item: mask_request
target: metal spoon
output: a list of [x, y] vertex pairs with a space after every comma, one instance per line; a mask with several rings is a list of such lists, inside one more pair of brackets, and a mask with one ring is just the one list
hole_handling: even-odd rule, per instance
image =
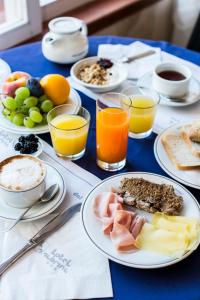
[[41, 198], [37, 200], [29, 207], [24, 210], [17, 218], [10, 227], [6, 228], [5, 230], [1, 230], [0, 232], [7, 232], [11, 230], [15, 225], [19, 223], [19, 222], [26, 213], [35, 205], [39, 203], [44, 203], [48, 202], [53, 199], [57, 192], [58, 192], [59, 186], [58, 184], [54, 184], [47, 188], [44, 193], [41, 197]]

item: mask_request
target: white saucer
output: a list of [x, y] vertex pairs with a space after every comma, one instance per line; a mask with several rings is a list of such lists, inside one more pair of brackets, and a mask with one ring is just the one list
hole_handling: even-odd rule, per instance
[[[173, 186], [177, 194], [181, 195], [183, 197], [184, 207], [181, 215], [200, 219], [200, 206], [196, 199], [184, 186], [169, 178], [157, 174], [142, 172], [129, 172], [112, 176], [102, 181], [92, 189], [86, 197], [82, 205], [81, 216], [81, 220], [86, 236], [93, 246], [106, 257], [120, 264], [132, 267], [144, 269], [152, 269], [164, 267], [174, 264], [188, 257], [194, 250], [187, 251], [181, 258], [175, 258], [154, 252], [146, 251], [141, 249], [135, 252], [127, 253], [120, 253], [115, 250], [111, 241], [102, 231], [102, 224], [95, 218], [93, 207], [93, 200], [96, 195], [102, 192], [110, 190], [110, 187], [118, 188], [123, 177], [130, 178], [143, 178], [146, 180], [160, 184], [164, 183]], [[149, 221], [151, 220], [152, 214], [137, 209], [137, 213], [144, 216]]]
[[[160, 104], [168, 106], [177, 107], [181, 107], [190, 105], [195, 103], [200, 100], [200, 85], [198, 81], [193, 77], [192, 77], [190, 81], [188, 93], [181, 99], [183, 100], [174, 99], [174, 100], [164, 95], [160, 94]], [[137, 85], [142, 87], [153, 88], [152, 83], [152, 72], [147, 72], [149, 73], [145, 73], [142, 77], [138, 79], [137, 84]]]
[[11, 69], [7, 62], [1, 59], [0, 60], [0, 83], [4, 81], [5, 81], [5, 80], [11, 72]]
[[154, 143], [154, 154], [157, 161], [161, 168], [170, 176], [181, 183], [194, 188], [196, 189], [200, 189], [200, 171], [198, 168], [193, 170], [180, 170], [176, 168], [169, 158], [165, 150], [161, 140], [162, 140], [162, 136], [171, 132], [176, 133], [178, 133], [180, 127], [187, 124], [180, 124], [178, 125], [174, 125], [166, 129], [159, 134], [156, 139]]
[[[24, 134], [24, 135], [32, 133], [35, 134], [41, 134], [49, 132], [49, 130], [48, 125], [37, 125], [36, 127], [29, 129], [31, 128], [27, 128], [24, 126], [17, 126], [5, 118], [2, 113], [3, 107], [0, 103], [0, 129], [3, 129], [9, 132], [11, 132], [17, 134]], [[71, 88], [69, 97], [69, 101], [66, 103], [72, 103], [80, 107], [81, 105], [81, 99], [79, 95], [75, 90]]]
[[[46, 181], [46, 185], [47, 189], [51, 184], [58, 183], [59, 187], [59, 190], [55, 197], [52, 201], [45, 203], [43, 203], [36, 205], [32, 208], [30, 210], [23, 218], [22, 221], [32, 221], [37, 219], [42, 218], [53, 212], [62, 202], [64, 199], [66, 192], [66, 188], [64, 182], [64, 180], [61, 174], [56, 168], [49, 164], [50, 163], [45, 162], [45, 163], [47, 170]], [[14, 220], [22, 213], [24, 209], [15, 208], [8, 205], [6, 203], [5, 199], [0, 199], [0, 218], [6, 220]]]

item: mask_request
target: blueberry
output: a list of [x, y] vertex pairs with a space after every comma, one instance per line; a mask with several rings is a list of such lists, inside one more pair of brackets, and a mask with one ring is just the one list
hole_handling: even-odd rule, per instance
[[24, 144], [25, 140], [25, 137], [24, 136], [20, 136], [18, 140], [20, 143]]
[[35, 135], [33, 134], [29, 134], [29, 135], [25, 137], [26, 141], [34, 141], [35, 137]]
[[16, 143], [14, 147], [15, 151], [20, 151], [22, 149], [23, 145], [19, 142], [17, 143]]
[[28, 79], [27, 84], [27, 88], [29, 89], [32, 96], [39, 97], [43, 95], [44, 93], [42, 86], [40, 84], [39, 80], [35, 78], [31, 77], [33, 78]]
[[31, 153], [31, 149], [29, 147], [25, 147], [21, 149], [20, 152], [22, 154], [30, 154]]

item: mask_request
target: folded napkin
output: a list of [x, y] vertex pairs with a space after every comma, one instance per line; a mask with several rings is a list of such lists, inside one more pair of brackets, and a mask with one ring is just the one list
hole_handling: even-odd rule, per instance
[[[100, 45], [98, 49], [98, 56], [112, 59], [119, 60], [125, 56], [126, 57], [131, 57], [134, 55], [142, 53], [153, 48], [142, 43], [138, 41], [139, 42], [135, 42], [128, 45], [124, 45], [118, 44], [119, 45], [104, 44]], [[161, 48], [154, 48], [152, 49], [155, 50], [155, 54], [150, 55], [142, 58], [141, 59], [137, 59], [127, 64], [124, 64], [127, 66], [128, 70], [128, 78], [135, 79], [137, 79], [147, 72], [150, 71], [157, 65], [162, 61], [162, 53], [160, 49]]]
[[[108, 260], [101, 255], [96, 250], [90, 243], [83, 230], [80, 219], [80, 214], [76, 214], [72, 219], [40, 245], [25, 255], [2, 276], [0, 282], [0, 300], [59, 300], [112, 297], [112, 286]], [[63, 174], [67, 190], [66, 197], [60, 207], [56, 211], [56, 213], [75, 203], [82, 201], [83, 197], [92, 187], [100, 181], [98, 178], [69, 161], [66, 161], [56, 157], [52, 148], [48, 144], [44, 142], [44, 147], [45, 151], [40, 158], [54, 165]], [[51, 215], [39, 220], [32, 222], [20, 223], [11, 231], [4, 234], [0, 232], [0, 264], [17, 251], [42, 227], [52, 218], [53, 212]], [[1, 130], [0, 137], [1, 158], [6, 155], [12, 154], [12, 150], [13, 136]], [[0, 225], [7, 227], [8, 223], [1, 220]]]

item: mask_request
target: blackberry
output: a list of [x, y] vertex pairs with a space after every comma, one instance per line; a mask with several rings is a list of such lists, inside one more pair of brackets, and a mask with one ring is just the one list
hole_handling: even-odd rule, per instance
[[101, 65], [99, 66], [105, 69], [111, 68], [113, 65], [114, 64], [110, 61], [112, 60], [100, 58], [97, 62], [97, 64]]
[[29, 134], [29, 135], [25, 137], [26, 141], [33, 141], [35, 139], [35, 135], [33, 134]]
[[30, 147], [25, 147], [27, 148], [22, 148], [20, 151], [21, 154], [30, 154], [31, 152], [31, 151]]
[[15, 151], [20, 151], [23, 147], [23, 145], [19, 142], [17, 143], [16, 143], [14, 147]]
[[19, 142], [23, 144], [25, 141], [25, 136], [20, 136], [18, 140]]

